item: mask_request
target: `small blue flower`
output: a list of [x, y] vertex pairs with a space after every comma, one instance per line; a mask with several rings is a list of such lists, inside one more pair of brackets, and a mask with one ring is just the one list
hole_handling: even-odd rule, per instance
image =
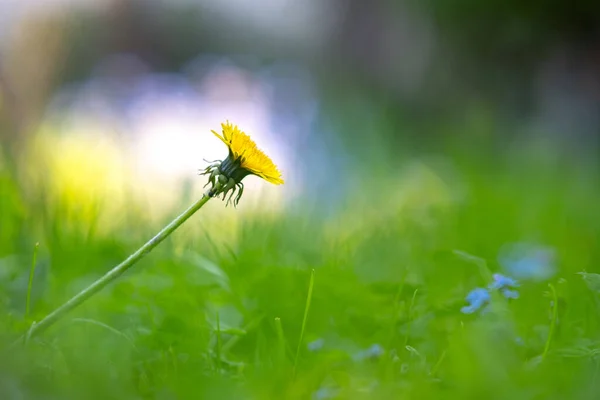
[[552, 248], [530, 243], [512, 243], [504, 246], [499, 253], [498, 260], [499, 264], [511, 275], [522, 280], [543, 281], [549, 279], [557, 272], [556, 263], [556, 251]]
[[479, 310], [490, 302], [491, 297], [487, 289], [481, 288], [476, 288], [467, 295], [466, 300], [470, 304], [467, 306], [461, 308], [461, 312], [466, 314], [470, 314], [475, 312]]
[[371, 357], [378, 357], [384, 354], [384, 350], [382, 346], [378, 344], [373, 344], [367, 351], [368, 355]]
[[339, 390], [335, 388], [329, 387], [322, 387], [312, 394], [312, 399], [317, 400], [323, 400], [332, 399], [338, 396]]
[[307, 344], [307, 347], [309, 351], [315, 352], [320, 350], [323, 348], [325, 341], [323, 338], [319, 338]]
[[493, 283], [489, 285], [489, 289], [492, 290], [500, 290], [506, 288], [514, 288], [519, 286], [518, 282], [515, 280], [509, 277], [499, 274], [494, 274], [493, 277], [494, 281]]
[[509, 277], [499, 274], [494, 274], [493, 277], [494, 281], [488, 287], [489, 290], [499, 290], [503, 294], [505, 298], [510, 299], [515, 299], [519, 297], [519, 293], [515, 290], [510, 290], [514, 288], [519, 287], [519, 285], [517, 281]]
[[355, 354], [353, 358], [357, 361], [359, 361], [367, 359], [374, 359], [379, 357], [383, 355], [385, 351], [384, 350], [382, 346], [378, 344], [374, 344], [367, 349], [359, 352]]

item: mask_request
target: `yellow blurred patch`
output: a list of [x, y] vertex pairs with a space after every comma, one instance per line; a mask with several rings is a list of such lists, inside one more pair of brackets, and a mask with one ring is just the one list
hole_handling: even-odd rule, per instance
[[401, 170], [391, 182], [383, 177], [375, 183], [375, 188], [361, 186], [361, 191], [353, 196], [353, 201], [345, 212], [335, 221], [327, 227], [326, 232], [328, 237], [335, 241], [341, 241], [354, 240], [359, 242], [374, 232], [388, 229], [391, 224], [402, 224], [403, 219], [409, 218], [413, 220], [418, 219], [422, 224], [434, 223], [429, 212], [432, 208], [441, 209], [449, 206], [456, 201], [458, 186], [452, 186], [436, 172], [434, 168], [426, 163], [415, 161]]
[[124, 156], [115, 140], [101, 132], [95, 131], [91, 128], [83, 134], [73, 133], [61, 135], [48, 128], [42, 129], [33, 139], [30, 145], [26, 168], [34, 188], [42, 190], [48, 201], [74, 219], [84, 224], [96, 219], [100, 213], [104, 216], [103, 220], [110, 220], [110, 216], [121, 211], [129, 195], [130, 175], [124, 163]]
[[[197, 170], [191, 170], [188, 178], [192, 184], [186, 197], [182, 178], [178, 176], [157, 175], [140, 168], [135, 158], [135, 142], [127, 146], [100, 124], [85, 123], [74, 129], [59, 130], [53, 125], [45, 125], [32, 137], [24, 163], [30, 196], [44, 196], [43, 201], [50, 209], [61, 214], [54, 214], [51, 218], [60, 218], [61, 223], [84, 230], [93, 225], [96, 233], [109, 234], [126, 228], [124, 221], [139, 221], [139, 229], [155, 226], [147, 234], [149, 239], [155, 232], [156, 227], [182, 212], [203, 194], [206, 179], [197, 175]], [[223, 202], [214, 199], [178, 231], [178, 244], [185, 248], [198, 239], [205, 240], [206, 234], [215, 243], [227, 243], [230, 247], [236, 242], [241, 218], [258, 213], [273, 218], [282, 210], [282, 194], [266, 186], [263, 180], [249, 176], [244, 200], [237, 210], [231, 207], [225, 208]], [[198, 157], [199, 168], [203, 166], [202, 155], [199, 150]]]

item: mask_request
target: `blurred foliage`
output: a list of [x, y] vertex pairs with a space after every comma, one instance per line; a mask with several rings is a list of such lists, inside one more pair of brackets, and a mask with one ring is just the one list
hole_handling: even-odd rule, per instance
[[599, 35], [600, 6], [597, 2], [590, 0], [580, 0], [572, 2], [554, 1], [534, 1], [524, 2], [515, 0], [482, 2], [471, 0], [444, 1], [430, 0], [424, 3], [419, 1], [414, 5], [430, 12], [444, 33], [445, 40], [454, 42], [456, 50], [461, 51], [461, 57], [471, 58], [470, 62], [477, 60], [486, 68], [498, 67], [508, 69], [519, 69], [530, 67], [546, 55], [552, 46], [560, 42], [567, 42], [585, 44], [593, 44]]

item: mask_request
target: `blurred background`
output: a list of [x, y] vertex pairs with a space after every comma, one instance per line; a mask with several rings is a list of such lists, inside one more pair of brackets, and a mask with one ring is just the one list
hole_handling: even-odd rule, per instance
[[[159, 187], [188, 177], [206, 159], [223, 157], [223, 150], [209, 133], [227, 118], [249, 131], [290, 177], [285, 192], [316, 184], [318, 196], [332, 191], [327, 171], [357, 163], [349, 147], [367, 153], [376, 146], [383, 147], [388, 158], [398, 156], [407, 140], [429, 143], [443, 141], [447, 135], [498, 136], [497, 146], [508, 147], [515, 137], [556, 138], [573, 152], [597, 154], [598, 143], [600, 68], [598, 29], [599, 7], [593, 2], [533, 4], [494, 2], [481, 6], [474, 1], [462, 0], [450, 6], [442, 2], [380, 1], [369, 3], [339, 0], [294, 2], [275, 0], [256, 3], [240, 1], [167, 1], [4, 0], [1, 7], [2, 91], [2, 142], [6, 157], [19, 160], [39, 135], [52, 138], [52, 146], [38, 144], [50, 153], [61, 153], [60, 146], [86, 146], [89, 153], [113, 152], [97, 157], [115, 157], [125, 164], [112, 169], [128, 169], [147, 185]], [[378, 126], [384, 120], [389, 129]]]
[[[592, 1], [358, 0], [0, 0], [0, 306], [3, 316], [1, 337], [9, 341], [128, 255], [199, 196], [206, 181], [196, 173], [210, 160], [226, 158], [227, 150], [210, 132], [228, 119], [250, 135], [280, 168], [286, 183], [277, 187], [248, 176], [244, 198], [237, 211], [213, 200], [141, 268], [147, 272], [133, 273], [76, 313], [85, 327], [60, 328], [0, 370], [0, 392], [11, 398], [78, 398], [95, 393], [101, 398], [271, 398], [384, 398], [402, 395], [437, 398], [442, 393], [466, 397], [491, 393], [512, 398], [547, 398], [539, 387], [529, 396], [525, 384], [502, 369], [540, 355], [548, 333], [546, 283], [536, 283], [514, 322], [531, 341], [525, 355], [490, 354], [501, 359], [495, 368], [467, 338], [452, 342], [449, 336], [461, 325], [460, 304], [479, 278], [467, 261], [457, 261], [454, 251], [468, 252], [498, 270], [505, 246], [519, 242], [536, 243], [562, 256], [558, 274], [537, 259], [538, 275], [573, 283], [561, 295], [588, 290], [578, 272], [598, 269], [600, 118], [600, 3]], [[313, 356], [295, 380], [276, 374], [295, 359], [272, 361], [278, 337], [273, 318], [281, 316], [292, 355], [298, 342], [310, 339], [299, 337], [310, 269], [317, 271], [312, 339], [327, 337], [346, 353], [385, 341], [386, 363], [353, 369], [340, 367], [339, 355]], [[576, 337], [598, 340], [594, 298], [569, 301], [573, 324], [562, 330], [565, 343]], [[553, 389], [586, 399], [596, 387], [573, 384], [575, 377], [548, 369], [532, 374], [531, 386], [555, 378]], [[215, 311], [230, 334], [225, 350], [215, 338]], [[579, 380], [595, 380], [597, 369], [578, 363]], [[34, 252], [36, 269], [31, 290], [28, 279]], [[452, 362], [445, 377], [442, 361], [447, 356]], [[408, 346], [413, 334], [424, 348]], [[449, 356], [453, 345], [464, 358]], [[337, 389], [322, 389], [333, 380]], [[528, 276], [518, 267], [514, 276]]]

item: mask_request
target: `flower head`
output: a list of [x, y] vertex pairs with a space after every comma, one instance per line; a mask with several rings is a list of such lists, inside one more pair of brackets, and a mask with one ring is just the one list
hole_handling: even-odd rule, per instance
[[315, 392], [313, 393], [312, 398], [312, 399], [317, 400], [322, 400], [333, 399], [337, 397], [338, 397], [339, 391], [339, 390], [333, 387], [329, 387], [327, 386], [319, 389]]
[[519, 287], [519, 283], [515, 279], [499, 274], [493, 274], [493, 282], [488, 285], [487, 289], [481, 288], [477, 288], [473, 290], [467, 295], [466, 300], [470, 305], [461, 308], [461, 312], [468, 314], [474, 313], [482, 308], [485, 308], [481, 311], [485, 312], [488, 310], [488, 306], [491, 300], [491, 291], [498, 291], [507, 299], [517, 299], [519, 296], [519, 292], [513, 289]]
[[487, 289], [480, 288], [476, 288], [467, 295], [466, 300], [470, 305], [461, 308], [461, 312], [467, 314], [471, 314], [477, 311], [490, 302], [491, 298], [490, 294]]
[[515, 299], [519, 297], [519, 293], [515, 290], [510, 290], [519, 286], [518, 282], [511, 278], [500, 274], [494, 274], [493, 276], [494, 282], [491, 283], [488, 288], [491, 290], [498, 290], [508, 299]]
[[307, 344], [307, 346], [308, 350], [313, 352], [318, 351], [322, 349], [325, 343], [325, 341], [323, 338], [319, 338]]
[[231, 193], [227, 202], [231, 202], [237, 188], [238, 193], [233, 202], [234, 206], [237, 205], [243, 193], [243, 185], [240, 181], [247, 175], [256, 175], [271, 183], [278, 185], [285, 183], [280, 172], [274, 163], [264, 152], [259, 149], [253, 140], [236, 126], [228, 122], [221, 124], [223, 133], [211, 132], [225, 143], [229, 151], [228, 157], [223, 161], [216, 161], [207, 167], [202, 174], [210, 176], [207, 184], [212, 184], [209, 194], [212, 198], [223, 194], [223, 201], [231, 190]]
[[494, 282], [491, 283], [489, 287], [491, 289], [500, 289], [508, 287], [517, 287], [520, 285], [515, 280], [509, 277], [499, 274], [494, 274], [493, 277]]
[[360, 351], [353, 356], [353, 357], [356, 361], [360, 361], [368, 359], [374, 359], [378, 358], [383, 355], [385, 351], [381, 345], [377, 344], [373, 344], [368, 348], [364, 350]]
[[284, 183], [280, 173], [276, 166], [268, 156], [258, 148], [253, 140], [245, 133], [237, 128], [238, 127], [228, 122], [222, 125], [222, 135], [212, 130], [212, 133], [224, 142], [227, 146], [233, 159], [239, 162], [239, 168], [245, 169], [248, 173], [256, 175], [274, 184], [279, 185]]

